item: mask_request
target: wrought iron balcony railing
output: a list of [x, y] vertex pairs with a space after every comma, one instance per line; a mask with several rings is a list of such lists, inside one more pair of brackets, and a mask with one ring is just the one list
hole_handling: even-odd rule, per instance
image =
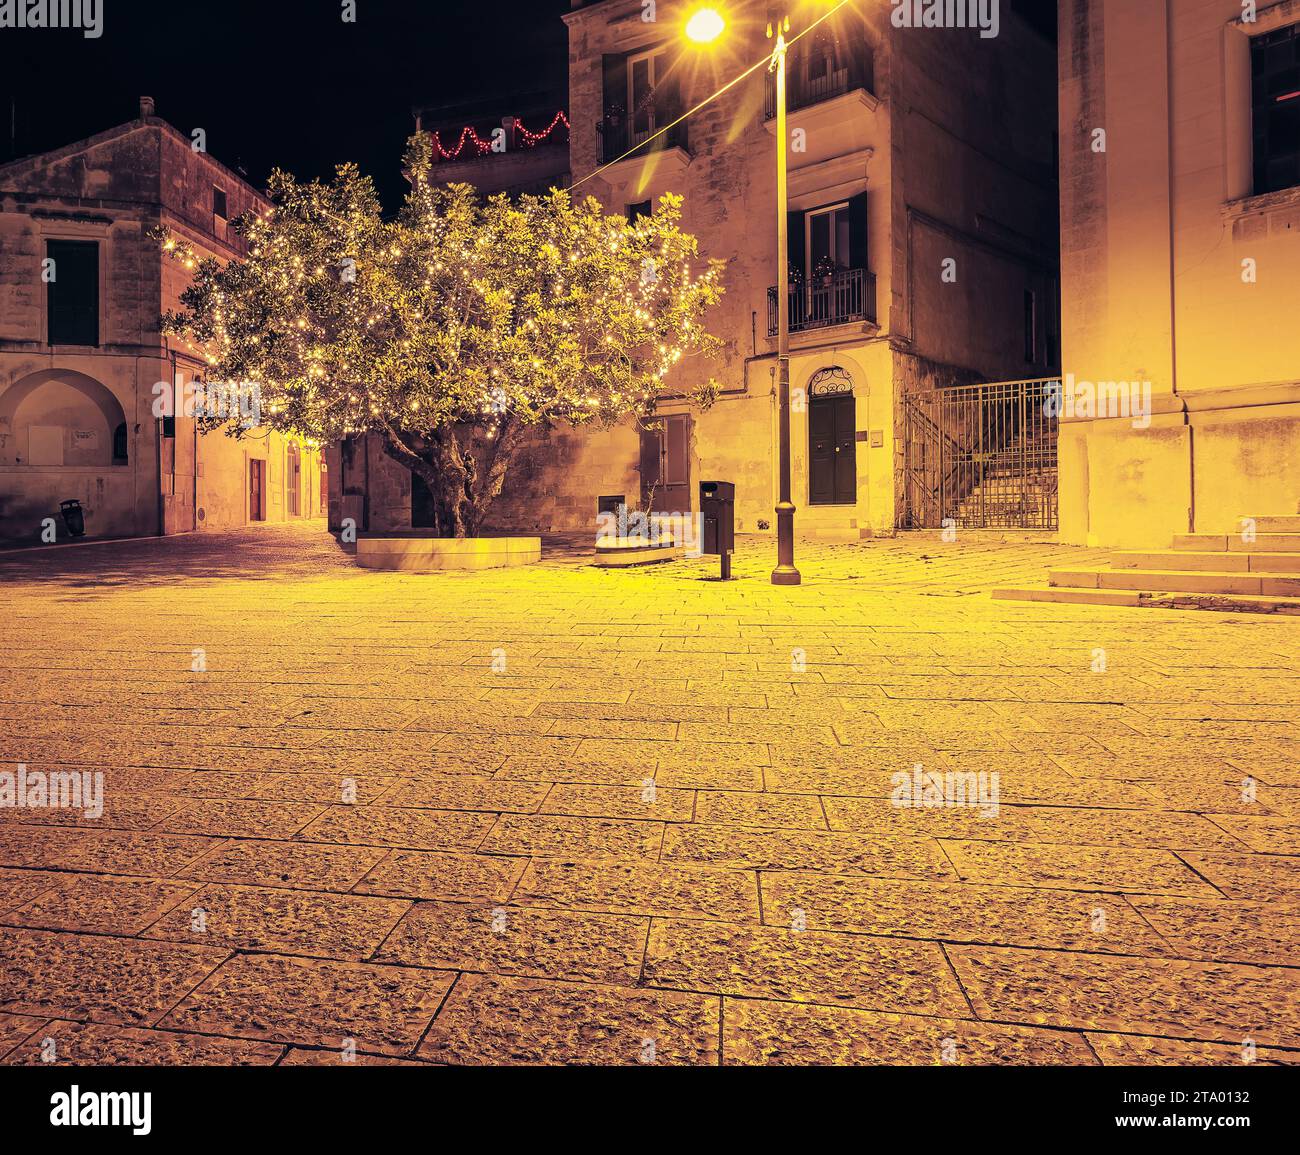
[[598, 163], [608, 164], [655, 135], [663, 126], [673, 124], [672, 128], [640, 151], [639, 155], [655, 150], [687, 147], [687, 121], [673, 125], [683, 110], [675, 106], [651, 106], [636, 117], [637, 126], [633, 128], [633, 119], [624, 114], [608, 115], [597, 123], [598, 145]]
[[[872, 67], [869, 55], [864, 54], [845, 61], [841, 66], [828, 69], [818, 76], [810, 75], [797, 66], [791, 68], [787, 82], [787, 111], [796, 111], [860, 89], [871, 91], [873, 84]], [[776, 76], [769, 72], [766, 79], [765, 119], [770, 120], [776, 117]]]
[[[806, 281], [791, 285], [789, 299], [789, 326], [791, 333], [840, 324], [863, 321], [876, 322], [876, 276], [864, 269], [846, 269], [827, 276], [814, 277]], [[778, 328], [778, 288], [774, 286], [768, 289], [768, 336], [776, 336]]]

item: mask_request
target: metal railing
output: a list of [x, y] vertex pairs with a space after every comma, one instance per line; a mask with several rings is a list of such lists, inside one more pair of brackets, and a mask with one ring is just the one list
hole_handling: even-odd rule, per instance
[[1058, 418], [1047, 404], [1048, 389], [1056, 380], [1051, 378], [950, 387], [910, 394], [903, 399], [903, 478], [905, 503], [904, 528], [1020, 528], [1054, 530], [1058, 524], [1057, 477]]
[[[821, 76], [809, 76], [799, 65], [793, 54], [787, 82], [787, 111], [796, 111], [859, 89], [871, 90], [873, 81], [871, 63], [868, 57], [846, 61], [842, 66], [827, 70]], [[776, 85], [774, 73], [767, 73], [764, 114], [766, 121], [776, 117]]]
[[[608, 115], [597, 123], [598, 145], [598, 163], [608, 164], [649, 139], [663, 126], [672, 124], [684, 110], [674, 105], [652, 105], [638, 116], [648, 116], [648, 127], [633, 128], [632, 118], [620, 113]], [[637, 155], [655, 150], [687, 147], [687, 121], [682, 121], [657, 138]]]
[[[827, 276], [817, 277], [791, 286], [789, 298], [789, 326], [791, 333], [857, 321], [876, 322], [876, 290], [875, 275], [864, 269], [847, 269]], [[768, 336], [775, 336], [778, 329], [778, 288], [773, 286], [768, 288]]]

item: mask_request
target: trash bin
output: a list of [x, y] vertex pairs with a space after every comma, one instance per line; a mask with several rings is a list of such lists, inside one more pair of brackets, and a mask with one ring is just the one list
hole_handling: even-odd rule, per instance
[[85, 535], [85, 527], [84, 512], [79, 500], [68, 500], [61, 503], [60, 508], [63, 519], [70, 535], [76, 539]]
[[734, 551], [735, 541], [734, 484], [720, 481], [706, 481], [700, 483], [700, 507], [703, 526], [702, 552], [706, 554], [728, 555]]

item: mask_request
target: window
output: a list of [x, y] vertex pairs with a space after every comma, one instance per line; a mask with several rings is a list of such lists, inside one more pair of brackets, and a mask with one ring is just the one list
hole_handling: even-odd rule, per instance
[[215, 217], [224, 221], [228, 220], [228, 203], [227, 194], [225, 190], [219, 187], [214, 186], [213, 191], [213, 213]]
[[1251, 42], [1253, 151], [1254, 159], [1254, 193], [1259, 195], [1300, 185], [1300, 24], [1256, 37]]
[[53, 345], [97, 346], [99, 342], [99, 246], [97, 242], [50, 240], [47, 244], [47, 256], [52, 263], [47, 298], [48, 344]]
[[851, 230], [848, 202], [807, 213], [805, 275], [814, 278], [831, 275], [841, 269], [851, 267]]
[[629, 224], [635, 225], [637, 221], [644, 217], [648, 218], [652, 216], [652, 202], [649, 200], [626, 205], [626, 217]]
[[113, 462], [115, 464], [128, 464], [128, 431], [126, 423], [119, 423], [114, 430], [113, 443]]
[[1035, 292], [1031, 290], [1024, 290], [1024, 360], [1030, 364], [1036, 364], [1038, 359], [1037, 338], [1037, 300]]
[[672, 119], [667, 108], [661, 107], [656, 111], [656, 90], [664, 82], [668, 69], [667, 51], [657, 50], [631, 56], [628, 60], [628, 112], [632, 135], [632, 143], [640, 143]]

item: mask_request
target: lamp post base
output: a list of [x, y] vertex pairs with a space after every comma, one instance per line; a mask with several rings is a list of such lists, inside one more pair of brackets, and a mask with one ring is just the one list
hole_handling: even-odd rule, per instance
[[781, 586], [795, 586], [801, 584], [801, 576], [794, 564], [794, 505], [786, 499], [778, 504], [776, 511], [777, 519], [778, 564], [771, 576], [771, 584]]

